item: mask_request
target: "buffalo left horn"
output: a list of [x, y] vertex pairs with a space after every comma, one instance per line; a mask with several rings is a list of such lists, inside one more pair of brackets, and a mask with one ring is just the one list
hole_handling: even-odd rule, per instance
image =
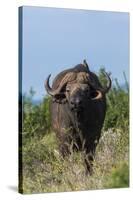
[[52, 89], [49, 84], [49, 79], [50, 81], [51, 73], [47, 78], [45, 82], [45, 88], [48, 94], [52, 96], [54, 96], [59, 95], [61, 90], [64, 86], [66, 83], [64, 83], [64, 84], [59, 86], [57, 89], [53, 90]]

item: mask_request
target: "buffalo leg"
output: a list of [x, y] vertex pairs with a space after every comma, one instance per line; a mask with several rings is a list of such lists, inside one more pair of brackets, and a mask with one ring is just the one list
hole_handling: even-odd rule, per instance
[[60, 154], [64, 157], [68, 155], [70, 155], [71, 151], [70, 153], [70, 147], [71, 141], [69, 136], [64, 134], [63, 133], [61, 137], [59, 137], [59, 150]]
[[85, 160], [84, 158], [86, 170], [86, 174], [88, 174], [92, 175], [93, 173], [93, 159], [94, 161], [93, 155], [85, 155]]
[[86, 167], [86, 172], [88, 175], [88, 172], [91, 176], [93, 172], [93, 165], [94, 157], [95, 153], [96, 145], [92, 143], [94, 145], [86, 144], [85, 153], [85, 160], [84, 158]]
[[59, 150], [60, 154], [64, 157], [70, 154], [69, 148], [68, 145], [64, 144], [59, 144]]

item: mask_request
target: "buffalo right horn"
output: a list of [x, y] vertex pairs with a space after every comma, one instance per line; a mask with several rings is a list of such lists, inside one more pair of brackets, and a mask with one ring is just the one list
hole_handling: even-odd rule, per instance
[[111, 87], [112, 83], [112, 82], [109, 75], [107, 74], [109, 73], [104, 72], [103, 73], [107, 78], [108, 79], [107, 86], [104, 88], [102, 88], [102, 91], [104, 94], [108, 92]]
[[105, 87], [97, 87], [94, 82], [93, 83], [91, 79], [91, 82], [88, 78], [89, 83], [92, 87], [93, 88], [96, 90], [98, 90], [104, 94], [106, 94], [109, 90], [111, 87], [112, 82], [109, 75], [107, 74], [109, 73], [104, 72], [103, 73], [107, 78], [108, 79], [107, 86]]

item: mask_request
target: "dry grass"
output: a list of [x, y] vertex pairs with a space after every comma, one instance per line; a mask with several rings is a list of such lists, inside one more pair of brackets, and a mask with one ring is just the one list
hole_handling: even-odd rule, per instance
[[[123, 132], [120, 130], [116, 130], [110, 129], [103, 133], [99, 145], [98, 145], [94, 162], [94, 172], [92, 176], [86, 176], [83, 159], [83, 152], [74, 152], [68, 157], [64, 159], [59, 155], [58, 150], [56, 143], [56, 139], [54, 133], [48, 134], [43, 137], [43, 139], [37, 140], [34, 138], [27, 144], [23, 146], [23, 193], [32, 193], [53, 192], [76, 191], [97, 189], [101, 189], [113, 187], [112, 175], [122, 166], [126, 166], [123, 173], [125, 174], [125, 170], [129, 171], [128, 170], [128, 158], [129, 154], [128, 145], [128, 132]], [[127, 174], [125, 186], [118, 182], [117, 187], [128, 187], [128, 176]], [[115, 176], [113, 177], [117, 176], [117, 172]]]

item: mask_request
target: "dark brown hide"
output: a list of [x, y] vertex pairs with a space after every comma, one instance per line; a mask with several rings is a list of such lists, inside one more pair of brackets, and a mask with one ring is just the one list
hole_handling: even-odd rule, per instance
[[[88, 67], [84, 64], [80, 64], [75, 67], [64, 71], [58, 74], [54, 80], [52, 86], [51, 91], [54, 91], [60, 87], [60, 91], [56, 94], [51, 93], [52, 97], [51, 106], [52, 126], [57, 136], [59, 144], [59, 148], [60, 152], [63, 156], [67, 155], [72, 152], [70, 152], [70, 145], [73, 145], [73, 150], [84, 150], [86, 154], [85, 157], [85, 161], [87, 170], [91, 175], [92, 169], [92, 163], [96, 148], [101, 134], [101, 130], [104, 122], [106, 111], [106, 92], [110, 89], [111, 85], [111, 81], [108, 76], [109, 81], [109, 85], [105, 90], [102, 86], [97, 76], [93, 73], [89, 71]], [[47, 80], [45, 84], [47, 84]]]

